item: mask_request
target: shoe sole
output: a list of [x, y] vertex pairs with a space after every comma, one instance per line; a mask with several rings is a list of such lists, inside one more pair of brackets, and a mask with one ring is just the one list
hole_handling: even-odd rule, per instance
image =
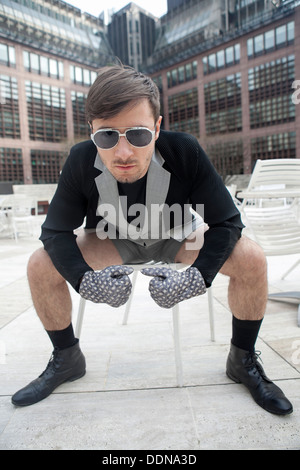
[[237, 379], [227, 371], [226, 372], [227, 377], [236, 383], [243, 383], [238, 379]]
[[12, 398], [11, 400], [12, 404], [19, 407], [24, 407], [33, 405], [45, 399], [49, 396], [60, 386], [65, 383], [69, 382], [73, 382], [81, 378], [86, 374], [86, 370], [84, 370], [84, 372], [80, 374], [67, 379], [62, 382], [55, 387], [48, 395], [37, 401], [30, 403], [21, 404], [17, 402], [15, 402]]
[[68, 382], [72, 382], [77, 380], [83, 377], [86, 373], [86, 371], [85, 371], [79, 375], [73, 377], [68, 379], [64, 382], [62, 383]]
[[[284, 412], [277, 412], [273, 410], [267, 409], [269, 408], [264, 407], [259, 403], [252, 397], [257, 405], [261, 407], [263, 409], [268, 412], [276, 415], [283, 416], [291, 414], [293, 411], [293, 406], [291, 409]], [[247, 386], [242, 383], [239, 379], [237, 379], [229, 373], [226, 370], [226, 376], [227, 374], [228, 378], [235, 382], [235, 383], [242, 384], [246, 387], [250, 394], [252, 396], [250, 391], [248, 390]]]

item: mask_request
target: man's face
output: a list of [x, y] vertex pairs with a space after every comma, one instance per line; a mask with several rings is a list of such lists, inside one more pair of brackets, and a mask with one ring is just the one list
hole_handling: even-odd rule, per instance
[[113, 117], [108, 119], [96, 119], [92, 121], [92, 132], [94, 133], [100, 129], [114, 129], [119, 131], [123, 134], [128, 128], [135, 127], [144, 127], [155, 131], [155, 135], [150, 144], [145, 147], [138, 148], [131, 145], [123, 135], [117, 145], [111, 149], [102, 149], [97, 147], [101, 160], [116, 180], [122, 183], [132, 183], [143, 177], [147, 173], [151, 160], [154, 151], [155, 143], [159, 135], [161, 118], [155, 124], [153, 113], [147, 99], [143, 99], [132, 105], [132, 104], [123, 109], [120, 113]]

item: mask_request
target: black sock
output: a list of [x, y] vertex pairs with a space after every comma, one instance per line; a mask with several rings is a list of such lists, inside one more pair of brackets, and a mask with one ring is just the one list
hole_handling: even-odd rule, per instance
[[233, 316], [232, 325], [232, 338], [231, 340], [232, 344], [239, 348], [247, 351], [254, 352], [255, 348], [255, 345], [261, 324], [263, 320], [239, 320]]
[[59, 349], [65, 349], [74, 345], [77, 341], [74, 334], [72, 323], [68, 326], [68, 327], [62, 330], [48, 331], [47, 329], [46, 331], [54, 347], [58, 348]]

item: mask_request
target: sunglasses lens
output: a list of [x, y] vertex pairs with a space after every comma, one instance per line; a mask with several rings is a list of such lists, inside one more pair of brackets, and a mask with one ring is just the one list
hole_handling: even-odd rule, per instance
[[112, 148], [117, 144], [119, 137], [119, 135], [117, 131], [113, 130], [98, 130], [94, 135], [94, 141], [97, 147], [104, 149], [108, 149]]
[[136, 147], [144, 147], [150, 144], [152, 140], [153, 136], [151, 131], [147, 129], [131, 129], [126, 132], [126, 137], [130, 144], [131, 144]]

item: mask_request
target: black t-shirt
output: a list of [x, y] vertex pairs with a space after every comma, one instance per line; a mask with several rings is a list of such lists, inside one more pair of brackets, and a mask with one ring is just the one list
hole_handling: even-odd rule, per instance
[[125, 196], [125, 198], [121, 204], [122, 209], [125, 217], [130, 224], [139, 214], [138, 213], [133, 215], [128, 215], [128, 211], [131, 206], [135, 204], [140, 204], [145, 205], [146, 194], [146, 190], [147, 174], [133, 183], [122, 183], [118, 182], [118, 188], [120, 196]]

